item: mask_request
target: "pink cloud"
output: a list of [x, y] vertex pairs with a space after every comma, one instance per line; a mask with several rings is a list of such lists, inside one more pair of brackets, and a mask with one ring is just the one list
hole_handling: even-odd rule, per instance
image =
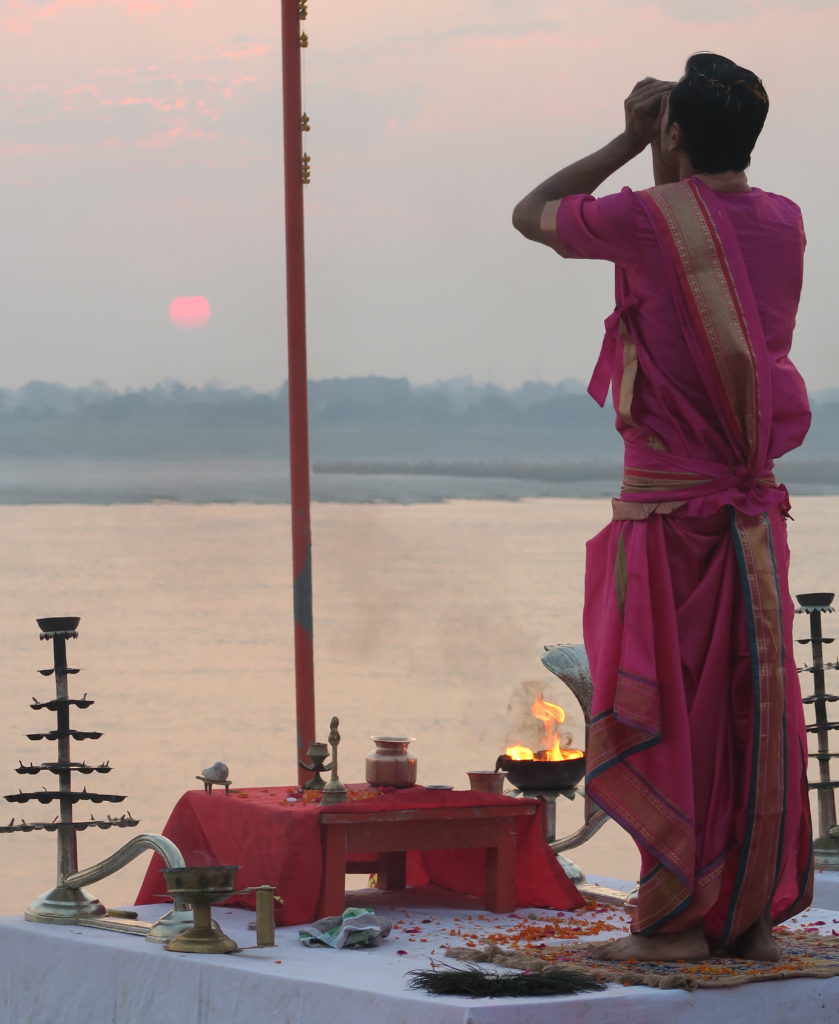
[[18, 21], [12, 18], [4, 18], [3, 23], [4, 30], [7, 34], [23, 36], [31, 33], [32, 29], [31, 23], [23, 21]]
[[167, 148], [174, 145], [181, 140], [197, 140], [216, 141], [221, 137], [219, 133], [205, 131], [199, 128], [191, 127], [187, 119], [178, 119], [168, 129], [158, 132], [151, 136], [139, 139], [134, 142], [134, 146], [139, 149], [148, 150]]
[[0, 154], [7, 156], [37, 156], [49, 154], [77, 152], [78, 146], [67, 144], [51, 145], [43, 143], [20, 143], [0, 142]]
[[182, 120], [166, 130], [158, 132], [151, 136], [135, 140], [133, 144], [136, 148], [145, 150], [166, 148], [173, 145], [182, 137], [183, 137], [188, 129], [188, 123]]
[[267, 44], [249, 43], [240, 46], [218, 51], [218, 56], [228, 59], [239, 59], [245, 57], [255, 57], [262, 56], [272, 50], [271, 46]]
[[5, 156], [24, 156], [41, 155], [51, 151], [51, 147], [45, 144], [17, 143], [0, 143], [0, 152]]
[[89, 9], [102, 6], [122, 9], [125, 14], [135, 20], [142, 20], [150, 16], [158, 15], [166, 9], [165, 4], [154, 0], [52, 0], [42, 6], [36, 7], [19, 0], [11, 0], [8, 6], [12, 13], [3, 20], [3, 27], [8, 34], [23, 35], [30, 33], [36, 23], [57, 17], [70, 9]]
[[161, 13], [165, 8], [163, 4], [151, 2], [148, 0], [129, 0], [131, 1], [123, 4], [123, 8], [126, 14], [138, 20]]
[[70, 87], [64, 90], [64, 95], [75, 95], [84, 93], [88, 93], [92, 95], [98, 95], [99, 91], [96, 86], [90, 83], [86, 83]]

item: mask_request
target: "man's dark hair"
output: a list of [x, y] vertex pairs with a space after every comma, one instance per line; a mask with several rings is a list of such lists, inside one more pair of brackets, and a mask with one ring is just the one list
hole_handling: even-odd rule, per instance
[[717, 54], [699, 53], [688, 58], [684, 75], [671, 92], [669, 99], [669, 123], [679, 123], [682, 130], [682, 147], [697, 173], [711, 173], [743, 170], [750, 164], [751, 152], [763, 126], [768, 109], [768, 97], [761, 81], [754, 73]]

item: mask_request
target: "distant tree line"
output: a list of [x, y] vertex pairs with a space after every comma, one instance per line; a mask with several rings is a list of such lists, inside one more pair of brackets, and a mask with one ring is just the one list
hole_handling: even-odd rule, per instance
[[[478, 421], [497, 418], [514, 421], [524, 418], [550, 419], [561, 404], [578, 405], [585, 388], [575, 379], [554, 384], [530, 381], [510, 391], [491, 384], [477, 384], [467, 379], [447, 380], [424, 386], [412, 385], [407, 379], [370, 376], [361, 378], [339, 378], [310, 381], [308, 398], [311, 417], [328, 422], [412, 419]], [[287, 385], [268, 392], [209, 384], [193, 388], [171, 380], [146, 389], [118, 391], [100, 382], [78, 388], [34, 380], [18, 389], [0, 389], [0, 417], [24, 418], [40, 421], [59, 418], [88, 418], [112, 422], [158, 416], [162, 413], [182, 412], [185, 418], [273, 423], [280, 413], [287, 414]]]
[[[367, 377], [312, 380], [308, 388], [312, 454], [316, 464], [357, 472], [381, 465], [421, 468], [442, 461], [485, 460], [534, 465], [603, 463], [612, 466], [620, 461], [620, 445], [613, 426], [614, 412], [598, 408], [579, 381], [527, 382], [511, 390], [466, 379], [443, 380], [427, 385], [412, 385], [406, 378]], [[0, 389], [0, 454], [32, 456], [54, 454], [131, 457], [181, 455], [285, 458], [287, 447], [287, 386], [268, 392], [210, 384], [194, 388], [172, 380], [147, 388], [119, 391], [99, 382], [78, 388], [34, 380], [17, 389]], [[839, 426], [839, 389], [814, 395], [814, 428], [803, 451], [787, 458], [820, 465], [819, 474], [834, 466]]]

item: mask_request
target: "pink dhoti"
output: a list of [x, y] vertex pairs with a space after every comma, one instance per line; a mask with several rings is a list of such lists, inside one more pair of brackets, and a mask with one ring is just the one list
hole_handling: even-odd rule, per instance
[[707, 517], [651, 514], [647, 519], [616, 519], [588, 544], [584, 631], [596, 688], [588, 750], [588, 793], [635, 838], [641, 853], [641, 881], [633, 928], [642, 933], [682, 931], [700, 922], [716, 944], [740, 935], [770, 906], [774, 922], [782, 921], [809, 903], [812, 872], [806, 773], [806, 745], [798, 679], [791, 648], [793, 608], [786, 588], [788, 562], [785, 523], [778, 507], [749, 517], [728, 506]]

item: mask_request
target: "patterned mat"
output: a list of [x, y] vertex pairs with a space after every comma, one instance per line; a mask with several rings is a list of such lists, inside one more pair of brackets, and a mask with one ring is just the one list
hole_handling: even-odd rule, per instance
[[839, 938], [809, 933], [782, 932], [775, 935], [781, 950], [779, 962], [748, 961], [740, 959], [716, 957], [701, 961], [649, 962], [634, 961], [612, 962], [597, 959], [592, 955], [598, 944], [568, 943], [546, 947], [537, 955], [508, 950], [491, 944], [482, 949], [451, 947], [446, 956], [463, 961], [495, 964], [499, 966], [526, 971], [536, 971], [547, 968], [567, 967], [590, 973], [595, 979], [611, 984], [634, 985], [693, 991], [698, 988], [721, 988], [755, 982], [796, 978], [825, 978], [839, 975]]

